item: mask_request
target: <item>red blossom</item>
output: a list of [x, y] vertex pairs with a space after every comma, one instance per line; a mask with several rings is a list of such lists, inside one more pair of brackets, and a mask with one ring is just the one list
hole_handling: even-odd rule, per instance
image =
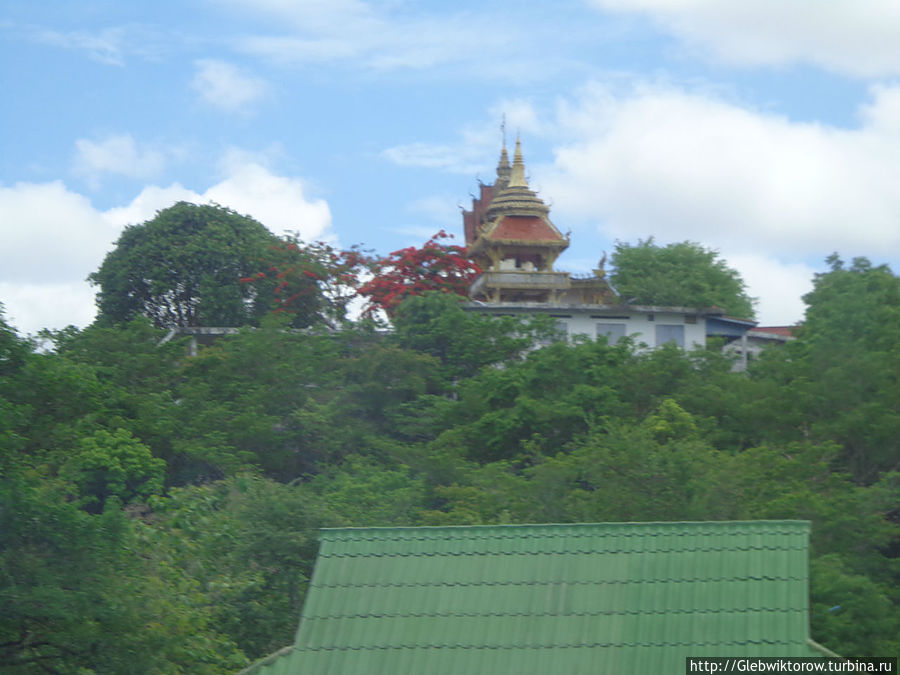
[[376, 276], [359, 289], [359, 293], [368, 297], [370, 302], [367, 312], [371, 314], [377, 308], [383, 309], [390, 315], [399, 303], [406, 297], [434, 290], [465, 295], [470, 284], [481, 272], [477, 265], [466, 257], [466, 252], [463, 247], [439, 243], [438, 239], [453, 238], [442, 230], [435, 235], [420, 248], [410, 247], [400, 249], [376, 261]]

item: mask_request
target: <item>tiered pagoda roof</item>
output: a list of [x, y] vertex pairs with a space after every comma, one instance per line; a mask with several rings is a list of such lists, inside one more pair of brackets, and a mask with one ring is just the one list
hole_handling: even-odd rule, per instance
[[472, 210], [462, 212], [469, 256], [485, 271], [474, 283], [470, 292], [472, 299], [491, 303], [510, 302], [528, 302], [549, 303], [563, 300], [595, 304], [614, 300], [614, 294], [600, 273], [591, 283], [573, 283], [569, 273], [554, 271], [554, 262], [569, 245], [569, 238], [561, 233], [549, 218], [549, 206], [528, 186], [520, 139], [517, 139], [513, 162], [510, 166], [506, 148], [502, 148], [495, 185], [481, 185], [480, 197], [473, 200]]
[[528, 187], [522, 153], [521, 141], [517, 139], [513, 163], [510, 168], [504, 147], [497, 170], [498, 179], [490, 191], [490, 201], [480, 204], [483, 215], [474, 232], [471, 240], [467, 239], [470, 253], [485, 269], [496, 267], [500, 260], [529, 258], [536, 271], [552, 271], [552, 265], [558, 255], [570, 244], [549, 219], [549, 207]]

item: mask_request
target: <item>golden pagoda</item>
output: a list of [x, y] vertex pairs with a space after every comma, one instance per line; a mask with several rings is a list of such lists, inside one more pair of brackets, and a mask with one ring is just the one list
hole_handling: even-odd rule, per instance
[[569, 237], [562, 235], [549, 218], [549, 208], [528, 186], [520, 141], [517, 137], [513, 162], [510, 167], [505, 144], [496, 170], [497, 178], [493, 185], [481, 185], [480, 197], [473, 200], [472, 210], [462, 212], [468, 253], [484, 272], [471, 286], [470, 299], [490, 303], [577, 303], [604, 304], [615, 300], [615, 295], [603, 277], [602, 269], [595, 271], [595, 275], [586, 279], [572, 279], [570, 274], [553, 270], [558, 256], [569, 246]]

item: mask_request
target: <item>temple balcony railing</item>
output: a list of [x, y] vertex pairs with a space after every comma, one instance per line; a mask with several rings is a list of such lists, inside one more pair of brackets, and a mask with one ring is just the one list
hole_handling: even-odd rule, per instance
[[529, 272], [517, 270], [513, 271], [487, 271], [474, 281], [470, 289], [470, 294], [474, 296], [483, 293], [488, 289], [520, 289], [524, 290], [531, 289], [564, 290], [571, 287], [570, 275], [566, 272], [533, 271]]

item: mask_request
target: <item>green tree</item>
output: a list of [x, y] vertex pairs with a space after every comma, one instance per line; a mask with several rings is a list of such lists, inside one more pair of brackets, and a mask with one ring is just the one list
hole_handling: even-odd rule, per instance
[[127, 430], [118, 429], [111, 433], [101, 428], [89, 437], [80, 439], [77, 451], [68, 457], [60, 471], [61, 477], [74, 485], [82, 502], [90, 511], [97, 512], [102, 511], [108, 499], [114, 497], [126, 503], [136, 499], [145, 499], [162, 491], [165, 462], [161, 459], [153, 457], [149, 448], [137, 440]]
[[603, 341], [589, 341], [578, 345], [557, 343], [529, 353], [523, 361], [506, 362], [503, 369], [485, 368], [474, 377], [461, 381], [458, 388], [456, 405], [445, 413], [446, 426], [432, 444], [432, 450], [455, 448], [463, 456], [485, 463], [504, 459], [527, 463], [533, 461], [538, 453], [554, 454], [568, 443], [608, 417], [627, 414], [627, 409], [616, 390], [623, 378], [622, 372], [632, 358], [631, 347], [626, 341], [612, 347]]
[[620, 297], [629, 303], [647, 305], [699, 307], [721, 307], [728, 315], [744, 318], [754, 318], [753, 299], [747, 295], [746, 286], [737, 271], [729, 267], [717, 252], [692, 242], [684, 242], [658, 246], [651, 237], [634, 245], [617, 241], [612, 258], [613, 269], [610, 275], [610, 280]]
[[900, 280], [887, 265], [874, 266], [866, 257], [855, 257], [849, 266], [835, 253], [826, 259], [830, 270], [815, 275], [812, 290], [802, 298], [808, 306], [800, 336], [844, 346], [855, 345], [878, 351], [889, 350], [895, 347], [900, 339]]
[[317, 476], [304, 486], [308, 494], [315, 495], [343, 524], [355, 526], [405, 526], [414, 525], [423, 501], [423, 479], [411, 477], [407, 466], [378, 463], [373, 459], [350, 454], [341, 465], [325, 474]]
[[285, 331], [278, 317], [268, 317], [259, 330], [247, 330], [221, 339], [184, 364], [181, 381], [176, 387], [178, 421], [172, 442], [174, 455], [169, 467], [171, 480], [177, 484], [223, 478], [250, 468], [260, 469], [270, 476], [287, 481], [314, 470], [323, 461], [337, 462], [347, 452], [334, 434], [348, 426], [337, 421], [342, 410], [327, 404], [334, 395], [335, 368], [341, 361], [338, 340], [328, 335], [316, 335]]
[[843, 447], [840, 460], [858, 482], [874, 483], [882, 472], [900, 470], [900, 350], [900, 279], [886, 266], [873, 266], [866, 258], [856, 258], [848, 268], [835, 254], [829, 258], [830, 270], [815, 277], [813, 290], [803, 298], [808, 307], [792, 361], [782, 365], [795, 380], [795, 389], [801, 391], [809, 434], [815, 439], [835, 441]]
[[846, 656], [864, 656], [873, 655], [896, 656], [900, 653], [900, 614], [890, 596], [890, 590], [863, 575], [853, 573], [839, 554], [830, 554], [811, 560], [811, 598], [810, 617], [812, 634], [815, 639], [837, 653]]
[[[301, 605], [317, 551], [317, 528], [340, 523], [327, 507], [298, 484], [287, 485], [246, 474], [204, 485], [173, 489], [167, 497], [152, 500], [153, 515], [145, 531], [148, 551], [161, 582], [167, 582], [181, 595], [170, 600], [177, 606], [187, 600], [207, 610], [206, 621], [199, 636], [208, 640], [226, 636], [253, 660], [291, 643]], [[183, 639], [182, 650], [192, 644]]]
[[20, 391], [19, 376], [32, 355], [32, 344], [18, 336], [13, 328], [5, 321], [2, 302], [0, 304], [0, 449], [0, 476], [20, 460], [27, 443], [26, 436], [31, 410], [20, 402], [18, 395]]
[[[180, 409], [176, 399], [177, 385], [183, 381], [187, 338], [161, 343], [166, 333], [154, 327], [146, 317], [139, 317], [125, 324], [106, 326], [95, 323], [83, 330], [67, 329], [56, 332], [44, 332], [41, 336], [52, 340], [56, 353], [41, 356], [57, 364], [57, 373], [70, 369], [76, 373], [85, 372], [97, 380], [100, 389], [102, 406], [94, 406], [90, 415], [82, 414], [81, 420], [103, 413], [99, 418], [105, 430], [125, 429], [150, 449], [153, 455], [166, 461], [168, 474], [174, 473], [176, 452], [173, 447], [181, 436]], [[67, 386], [76, 400], [87, 398], [83, 385], [91, 380], [85, 376]], [[50, 408], [54, 410], [61, 406], [41, 403], [32, 409]], [[94, 429], [86, 429], [83, 434], [89, 436]], [[76, 444], [70, 444], [68, 452], [73, 452]]]
[[14, 328], [7, 323], [4, 316], [4, 306], [0, 302], [0, 376], [6, 376], [21, 366], [27, 355], [31, 350], [31, 344], [18, 336]]
[[217, 205], [197, 205], [181, 202], [157, 213], [156, 217], [141, 224], [127, 227], [101, 265], [88, 279], [100, 288], [97, 297], [100, 321], [107, 323], [127, 322], [137, 316], [147, 316], [156, 327], [214, 326], [238, 326], [252, 323], [269, 310], [272, 295], [254, 285], [242, 284], [240, 279], [256, 274], [270, 247], [278, 243], [278, 239], [257, 221]]
[[157, 564], [160, 547], [148, 548], [136, 533], [132, 521], [113, 503], [102, 514], [90, 515], [66, 498], [64, 490], [56, 482], [25, 474], [6, 474], [0, 486], [0, 671], [14, 675], [58, 673], [133, 675], [188, 672], [215, 675], [235, 671], [247, 661], [232, 643], [209, 628], [209, 607], [199, 602], [196, 594], [182, 592], [189, 579], [176, 580], [167, 566]]
[[394, 329], [392, 339], [402, 347], [432, 355], [441, 361], [444, 375], [450, 379], [473, 376], [483, 367], [515, 360], [533, 347], [535, 340], [546, 336], [551, 330], [551, 323], [546, 321], [549, 317], [542, 316], [526, 321], [513, 317], [491, 317], [463, 310], [464, 299], [459, 295], [430, 291], [421, 295], [411, 296], [398, 305], [392, 318]]

